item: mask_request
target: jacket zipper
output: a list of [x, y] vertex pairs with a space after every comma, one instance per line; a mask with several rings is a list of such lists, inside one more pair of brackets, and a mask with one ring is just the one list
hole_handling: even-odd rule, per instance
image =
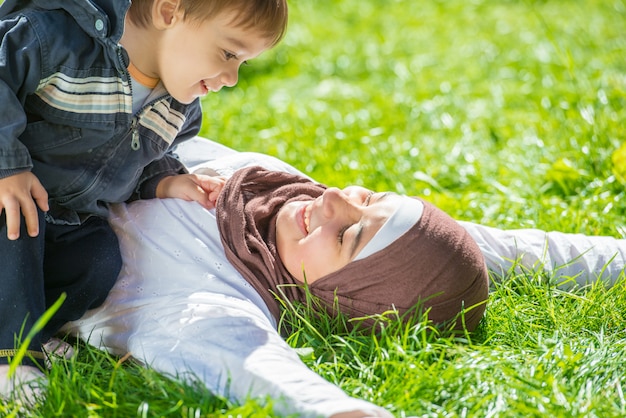
[[[141, 141], [140, 141], [138, 117], [145, 109], [151, 106], [155, 103], [170, 95], [166, 92], [166, 94], [161, 95], [155, 98], [149, 102], [144, 104], [135, 115], [133, 115], [131, 123], [131, 148], [134, 152], [141, 148]], [[129, 86], [131, 93], [131, 98], [133, 93], [132, 86], [131, 76], [127, 68], [128, 66], [121, 51], [122, 51], [122, 47], [118, 47], [118, 58], [125, 68], [124, 72], [129, 84]]]
[[131, 143], [131, 148], [134, 152], [135, 151], [139, 150], [141, 145], [140, 141], [140, 137], [138, 129], [138, 121], [137, 117], [134, 116], [131, 123], [132, 136]]

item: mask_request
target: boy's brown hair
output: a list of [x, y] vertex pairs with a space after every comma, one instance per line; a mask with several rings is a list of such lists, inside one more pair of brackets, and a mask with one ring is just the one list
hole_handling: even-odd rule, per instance
[[[235, 26], [246, 29], [253, 29], [259, 31], [263, 37], [270, 41], [270, 46], [276, 45], [283, 37], [286, 31], [288, 18], [287, 1], [283, 0], [180, 0], [180, 6], [184, 13], [184, 18], [200, 22], [212, 18], [225, 11], [236, 11], [236, 16], [232, 22]], [[138, 26], [145, 27], [151, 23], [151, 11], [153, 0], [133, 0], [128, 13], [132, 22]]]

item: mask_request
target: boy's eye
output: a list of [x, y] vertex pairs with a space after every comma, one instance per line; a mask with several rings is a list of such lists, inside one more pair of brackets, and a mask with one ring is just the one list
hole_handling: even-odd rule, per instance
[[228, 51], [224, 50], [224, 56], [226, 60], [236, 59], [237, 57], [236, 55]]

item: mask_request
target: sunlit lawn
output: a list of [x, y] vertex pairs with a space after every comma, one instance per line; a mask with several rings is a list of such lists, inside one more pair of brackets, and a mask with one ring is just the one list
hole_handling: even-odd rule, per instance
[[[278, 47], [242, 68], [239, 86], [206, 97], [203, 135], [239, 150], [266, 152], [287, 161], [325, 183], [340, 186], [355, 183], [376, 189], [424, 196], [457, 218], [504, 228], [528, 227], [626, 237], [625, 187], [618, 175], [626, 172], [626, 156], [612, 164], [612, 157], [626, 139], [626, 2], [622, 0], [538, 1], [452, 0], [440, 1], [292, 0], [289, 34]], [[486, 317], [475, 335], [461, 339], [426, 334], [423, 321], [406, 328], [393, 323], [379, 336], [337, 332], [332, 324], [289, 316], [300, 328], [288, 341], [295, 346], [314, 349], [304, 359], [311, 367], [352, 394], [384, 406], [398, 416], [564, 416], [626, 416], [626, 281], [608, 290], [600, 286], [573, 294], [556, 290], [541, 271], [521, 275], [509, 274], [494, 286]], [[253, 401], [240, 406], [210, 396], [203, 388], [183, 385], [142, 368], [81, 346], [78, 358], [52, 368], [49, 398], [36, 413], [41, 416], [266, 416], [272, 413]]]

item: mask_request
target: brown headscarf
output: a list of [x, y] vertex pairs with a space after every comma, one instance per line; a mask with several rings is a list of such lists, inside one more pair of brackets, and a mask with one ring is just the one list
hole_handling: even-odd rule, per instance
[[[428, 318], [436, 323], [451, 321], [465, 308], [464, 316], [457, 321], [456, 326], [473, 330], [483, 316], [488, 295], [488, 276], [483, 256], [477, 245], [463, 227], [442, 211], [425, 201], [424, 210], [419, 221], [404, 234], [382, 250], [360, 260], [354, 261], [344, 267], [309, 284], [309, 291], [324, 303], [328, 312], [334, 315], [335, 299], [340, 311], [350, 317], [359, 317], [381, 313], [394, 308], [402, 315], [417, 306], [424, 310], [429, 309]], [[321, 195], [326, 187], [299, 176], [281, 172], [269, 171], [260, 167], [249, 167], [237, 171], [226, 183], [217, 201], [217, 217], [221, 238], [227, 258], [251, 285], [260, 293], [273, 315], [278, 319], [280, 314], [280, 306], [274, 295], [284, 294], [289, 300], [306, 302], [304, 286], [289, 274], [279, 257], [276, 245], [276, 217], [281, 207], [292, 200], [312, 200]]]

